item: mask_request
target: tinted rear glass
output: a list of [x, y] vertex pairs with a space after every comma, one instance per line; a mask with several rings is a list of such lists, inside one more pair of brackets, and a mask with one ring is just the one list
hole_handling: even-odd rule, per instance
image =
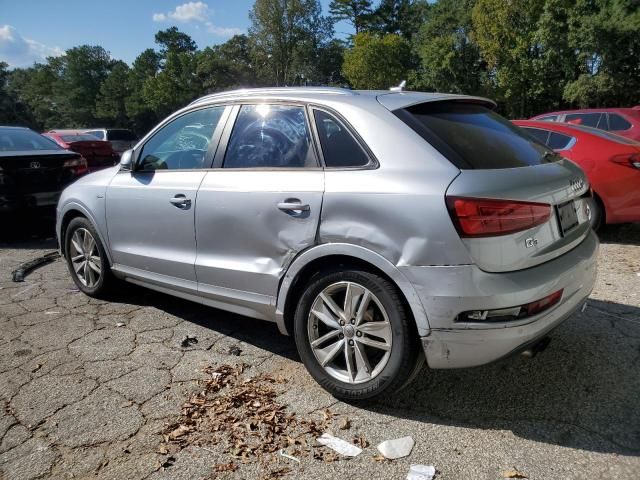
[[524, 131], [488, 108], [477, 104], [454, 102], [428, 102], [393, 112], [459, 168], [464, 169], [497, 169], [529, 166], [549, 162], [559, 158], [550, 150], [535, 140]]
[[59, 150], [62, 148], [52, 140], [28, 129], [0, 129], [0, 151], [21, 151], [44, 150]]
[[135, 136], [132, 131], [128, 130], [114, 129], [113, 130], [109, 129], [107, 134], [108, 140], [121, 141], [132, 141], [136, 140]]
[[582, 125], [591, 127], [596, 128], [605, 128], [601, 122], [602, 113], [587, 113], [585, 114], [567, 114], [565, 117], [565, 122], [577, 125]]

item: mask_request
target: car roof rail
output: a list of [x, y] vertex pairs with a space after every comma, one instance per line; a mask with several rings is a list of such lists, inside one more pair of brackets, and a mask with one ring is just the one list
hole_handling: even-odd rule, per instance
[[269, 87], [265, 88], [257, 88], [239, 89], [228, 91], [209, 94], [192, 101], [189, 105], [197, 104], [204, 101], [236, 96], [240, 95], [245, 96], [255, 96], [277, 94], [303, 93], [332, 95], [357, 95], [357, 92], [347, 88], [335, 87]]

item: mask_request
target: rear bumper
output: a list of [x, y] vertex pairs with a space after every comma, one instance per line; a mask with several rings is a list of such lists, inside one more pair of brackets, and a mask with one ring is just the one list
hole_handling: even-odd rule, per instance
[[[562, 256], [536, 267], [509, 273], [487, 273], [473, 265], [433, 267], [401, 267], [402, 271], [413, 284], [424, 305], [431, 330], [428, 336], [421, 339], [427, 362], [433, 369], [470, 367], [485, 364], [501, 358], [544, 335], [557, 326], [582, 305], [593, 289], [596, 277], [596, 263], [599, 243], [595, 234], [591, 231], [582, 243]], [[564, 290], [561, 302], [552, 308], [537, 315], [517, 321], [497, 323], [485, 322], [456, 322], [457, 314], [472, 310], [486, 310], [513, 307], [538, 300], [560, 289]]]
[[42, 192], [26, 194], [18, 194], [0, 195], [0, 212], [5, 213], [17, 212], [22, 210], [46, 207], [55, 207], [57, 204], [62, 190], [57, 191], [49, 192]]

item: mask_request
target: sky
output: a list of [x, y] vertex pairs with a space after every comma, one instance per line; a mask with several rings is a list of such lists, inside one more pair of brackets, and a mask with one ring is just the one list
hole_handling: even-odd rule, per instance
[[[130, 64], [143, 49], [154, 47], [154, 35], [157, 31], [174, 25], [192, 37], [200, 48], [221, 43], [238, 33], [246, 33], [249, 23], [248, 13], [255, 0], [200, 0], [196, 1], [168, 0], [0, 0], [0, 59], [13, 67], [25, 67], [44, 60], [47, 56], [60, 55], [67, 49], [84, 44], [99, 45], [108, 50], [113, 58], [123, 60]], [[337, 24], [336, 28], [337, 34], [344, 34], [349, 26]], [[330, 0], [320, 0], [326, 15]]]

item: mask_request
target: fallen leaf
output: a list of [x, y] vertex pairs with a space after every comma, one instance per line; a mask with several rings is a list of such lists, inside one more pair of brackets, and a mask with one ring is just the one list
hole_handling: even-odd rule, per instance
[[527, 475], [519, 471], [514, 467], [513, 469], [503, 472], [503, 478], [528, 479], [527, 478], [529, 477]]
[[235, 472], [239, 467], [235, 464], [232, 462], [228, 463], [221, 463], [214, 465], [213, 470], [216, 472]]
[[346, 430], [351, 428], [351, 423], [349, 419], [345, 417], [343, 417], [340, 423], [339, 428], [342, 430]]
[[169, 433], [168, 436], [170, 440], [174, 440], [183, 436], [191, 432], [192, 428], [186, 425], [182, 424]]

